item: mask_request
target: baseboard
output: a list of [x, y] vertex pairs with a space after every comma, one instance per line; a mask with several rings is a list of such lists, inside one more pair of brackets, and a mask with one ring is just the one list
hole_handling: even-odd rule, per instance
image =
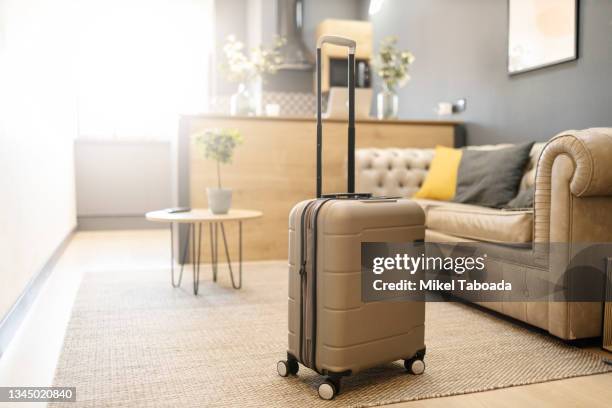
[[6, 350], [10, 342], [16, 333], [34, 301], [38, 295], [43, 285], [48, 278], [51, 272], [71, 240], [76, 229], [75, 227], [68, 233], [54, 251], [42, 268], [34, 275], [12, 307], [0, 322], [0, 360]]
[[153, 222], [147, 221], [144, 215], [123, 215], [119, 216], [77, 216], [78, 230], [88, 231], [99, 230], [108, 230], [157, 229], [162, 228], [165, 226]]

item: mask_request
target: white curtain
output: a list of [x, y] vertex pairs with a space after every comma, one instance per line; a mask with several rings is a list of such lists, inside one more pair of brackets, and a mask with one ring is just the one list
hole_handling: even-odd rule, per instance
[[203, 113], [208, 107], [209, 70], [212, 46], [213, 26], [213, 0], [83, 0], [78, 2], [79, 32], [77, 56], [79, 138], [114, 139], [168, 139], [176, 134], [179, 114]]

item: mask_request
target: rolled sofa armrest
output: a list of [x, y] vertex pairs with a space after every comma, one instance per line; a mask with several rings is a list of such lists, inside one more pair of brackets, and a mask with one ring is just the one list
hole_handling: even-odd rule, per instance
[[562, 209], [571, 198], [606, 197], [612, 197], [612, 128], [590, 128], [592, 129], [564, 131], [552, 138], [543, 149], [538, 160], [535, 181], [535, 189], [534, 208], [535, 212], [534, 229], [534, 242], [541, 242], [560, 241], [567, 242], [571, 237], [560, 238], [559, 234], [551, 233], [551, 228], [559, 230], [555, 225], [562, 226], [567, 222], [561, 219], [551, 220], [551, 216], [558, 219], [561, 214], [572, 216], [567, 209]]
[[560, 155], [567, 155], [574, 162], [575, 170], [570, 185], [571, 193], [577, 197], [598, 196], [612, 196], [612, 128], [592, 128], [590, 129], [565, 131], [552, 138], [543, 149], [538, 164], [536, 180], [536, 186], [543, 186], [550, 182], [550, 178], [553, 162]]

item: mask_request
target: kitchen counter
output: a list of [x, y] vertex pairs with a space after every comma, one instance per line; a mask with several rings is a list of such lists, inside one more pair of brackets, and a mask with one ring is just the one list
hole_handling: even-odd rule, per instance
[[[214, 114], [198, 114], [194, 115], [183, 115], [182, 120], [195, 120], [199, 119], [220, 120], [251, 121], [263, 121], [314, 122], [316, 117], [280, 116], [234, 116]], [[373, 124], [385, 124], [408, 125], [428, 125], [437, 126], [441, 125], [450, 126], [460, 126], [464, 122], [458, 121], [435, 119], [408, 119], [386, 120], [380, 120], [376, 118], [371, 117], [367, 118], [356, 118], [356, 123]], [[323, 118], [324, 122], [334, 123], [338, 122], [342, 123], [346, 123], [348, 119], [336, 118]]]
[[[179, 206], [207, 207], [206, 186], [216, 186], [216, 174], [215, 163], [203, 159], [201, 150], [194, 147], [195, 135], [208, 128], [234, 128], [239, 130], [245, 142], [237, 148], [231, 164], [221, 166], [223, 187], [233, 189], [233, 208], [253, 208], [264, 212], [264, 218], [253, 221], [254, 227], [244, 233], [244, 260], [286, 259], [288, 246], [287, 219], [291, 208], [299, 201], [315, 197], [316, 125], [315, 118], [299, 117], [242, 117], [215, 115], [189, 115], [181, 118], [178, 146], [178, 179]], [[438, 145], [453, 147], [463, 146], [466, 142], [462, 122], [437, 120], [394, 120], [358, 119], [356, 125], [356, 147], [432, 148]], [[324, 121], [323, 138], [323, 188], [325, 192], [340, 192], [346, 190], [346, 145], [347, 125], [344, 119], [328, 119]], [[236, 231], [229, 231], [228, 240], [237, 239]]]

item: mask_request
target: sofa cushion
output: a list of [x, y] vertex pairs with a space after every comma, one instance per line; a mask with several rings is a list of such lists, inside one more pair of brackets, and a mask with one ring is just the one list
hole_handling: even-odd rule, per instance
[[468, 203], [491, 207], [500, 208], [514, 198], [518, 192], [525, 168], [528, 163], [533, 142], [490, 151], [466, 150], [461, 159], [457, 181], [456, 194], [453, 201], [460, 203]]
[[528, 163], [524, 171], [523, 177], [521, 181], [519, 192], [534, 186], [535, 184], [535, 176], [537, 164], [540, 155], [546, 143], [535, 143], [532, 148], [530, 154], [530, 158]]
[[[524, 173], [520, 185], [519, 193], [523, 190], [534, 186], [535, 182], [535, 176], [537, 164], [540, 155], [546, 143], [544, 142], [537, 143], [534, 143], [529, 156], [529, 160], [524, 170]], [[506, 144], [486, 145], [479, 145], [469, 146], [465, 148], [466, 150], [483, 151], [497, 150], [514, 146], [513, 144], [504, 143]]]
[[516, 211], [500, 209], [494, 209], [472, 205], [453, 203], [436, 202], [431, 200], [414, 200], [423, 207], [426, 215], [426, 228], [470, 240], [500, 243], [527, 243], [532, 242], [533, 212], [529, 210]]
[[442, 146], [436, 146], [434, 156], [428, 173], [423, 184], [420, 189], [414, 196], [416, 198], [425, 198], [443, 200], [451, 200], [455, 194], [457, 182], [457, 174], [463, 151], [460, 149], [455, 149]]
[[515, 198], [514, 198], [504, 206], [504, 208], [513, 209], [525, 209], [529, 208], [529, 209], [533, 208], [534, 191], [534, 187], [532, 186], [530, 187], [519, 191], [519, 192]]
[[490, 209], [490, 208], [469, 204], [455, 203], [451, 201], [447, 201], [427, 199], [419, 199], [413, 198], [412, 200], [419, 204], [424, 211], [427, 216], [428, 211], [434, 208], [443, 206], [447, 208], [452, 208], [465, 209], [467, 208], [475, 210], [483, 209]]

